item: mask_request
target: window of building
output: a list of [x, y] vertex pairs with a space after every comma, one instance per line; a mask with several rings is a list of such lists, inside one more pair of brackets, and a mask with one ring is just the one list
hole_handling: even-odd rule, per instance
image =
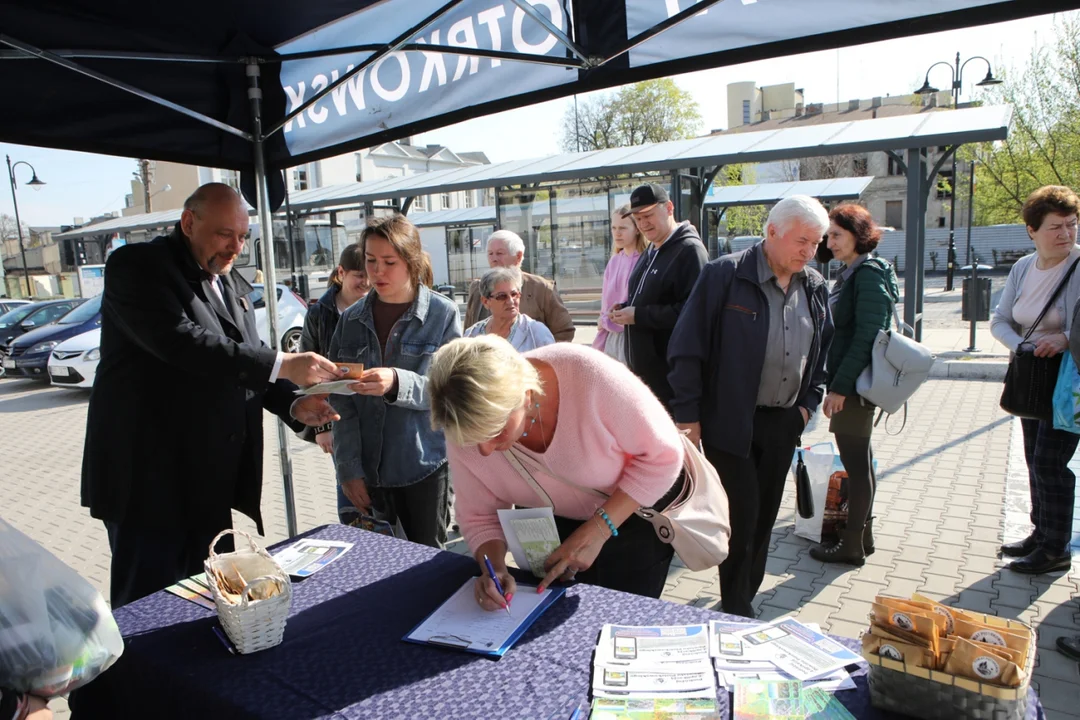
[[939, 172], [937, 179], [936, 192], [937, 199], [948, 199], [952, 197], [951, 180], [952, 182], [951, 170], [943, 170]]
[[416, 210], [420, 211], [424, 211], [426, 208], [426, 196], [416, 196], [414, 200], [414, 206]]
[[903, 201], [886, 201], [885, 206], [885, 225], [898, 229], [903, 229]]
[[892, 155], [888, 155], [888, 165], [887, 174], [890, 176], [900, 176], [904, 175], [903, 169], [898, 161]]
[[293, 189], [299, 191], [308, 189], [308, 174], [306, 169], [294, 169], [293, 174]]
[[855, 176], [866, 176], [868, 173], [868, 160], [865, 156], [860, 158], [855, 158], [853, 162], [853, 171]]
[[451, 209], [451, 197], [450, 193], [442, 193], [441, 198], [441, 205], [442, 209]]
[[469, 190], [464, 192], [464, 208], [470, 208], [474, 207], [474, 191]]
[[228, 185], [239, 192], [240, 186], [239, 173], [234, 170], [221, 170], [221, 182]]
[[743, 124], [750, 124], [751, 120], [751, 107], [750, 100], [746, 99], [748, 100], [743, 100], [742, 106]]
[[944, 228], [946, 224], [946, 219], [944, 216], [940, 216], [939, 218], [938, 216], [938, 225], [936, 225], [940, 228]]

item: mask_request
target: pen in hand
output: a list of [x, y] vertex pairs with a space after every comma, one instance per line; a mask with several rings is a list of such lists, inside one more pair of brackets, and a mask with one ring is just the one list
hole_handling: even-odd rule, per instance
[[[484, 555], [484, 562], [490, 577], [493, 581], [497, 591], [505, 599], [506, 595], [491, 563], [487, 555]], [[508, 614], [512, 616], [508, 602], [505, 602], [504, 607]]]

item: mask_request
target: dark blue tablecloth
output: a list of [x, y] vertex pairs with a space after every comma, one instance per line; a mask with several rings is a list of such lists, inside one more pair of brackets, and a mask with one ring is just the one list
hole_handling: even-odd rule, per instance
[[[217, 614], [163, 591], [114, 611], [127, 646], [119, 662], [74, 699], [74, 719], [134, 717], [340, 719], [498, 718], [502, 720], [567, 720], [572, 702], [588, 698], [593, 650], [603, 623], [642, 625], [699, 623], [714, 619], [741, 620], [706, 610], [583, 585], [571, 587], [500, 660], [402, 642], [402, 637], [478, 570], [472, 559], [338, 525], [318, 528], [304, 535], [356, 543], [353, 549], [316, 575], [294, 584], [292, 607], [281, 646], [249, 655], [231, 655], [213, 633]], [[889, 717], [870, 707], [865, 667], [854, 675], [859, 689], [836, 694], [856, 717], [871, 719]], [[1042, 718], [1037, 700], [1030, 705], [1029, 718]], [[728, 693], [719, 697], [727, 715]], [[843, 640], [855, 649], [857, 641]]]

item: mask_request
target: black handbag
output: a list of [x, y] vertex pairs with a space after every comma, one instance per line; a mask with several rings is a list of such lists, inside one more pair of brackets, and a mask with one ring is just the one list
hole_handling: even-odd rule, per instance
[[801, 447], [797, 451], [798, 457], [796, 471], [796, 493], [797, 509], [799, 516], [805, 519], [813, 518], [815, 509], [809, 474], [803, 460], [803, 452]]
[[1076, 259], [1068, 270], [1034, 323], [1030, 328], [1010, 360], [999, 406], [1006, 412], [1019, 418], [1051, 421], [1053, 417], [1053, 395], [1063, 354], [1050, 357], [1038, 357], [1034, 355], [1035, 346], [1028, 340], [1069, 280], [1080, 260]]

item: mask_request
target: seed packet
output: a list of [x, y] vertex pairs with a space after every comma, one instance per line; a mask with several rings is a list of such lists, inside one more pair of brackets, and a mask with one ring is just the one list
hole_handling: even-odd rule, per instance
[[1024, 679], [1024, 673], [1017, 665], [996, 654], [984, 643], [973, 642], [962, 638], [957, 640], [955, 646], [945, 666], [946, 673], [970, 678], [977, 681], [1010, 687], [1019, 687]]
[[997, 646], [1002, 646], [1018, 651], [1023, 658], [1027, 657], [1031, 642], [1030, 633], [1020, 628], [1010, 629], [992, 626], [984, 623], [974, 622], [957, 618], [956, 623], [956, 637]]
[[889, 659], [912, 666], [930, 669], [934, 669], [936, 664], [934, 655], [929, 649], [911, 644], [883, 638], [870, 634], [864, 634], [862, 638], [862, 647], [864, 651]]

